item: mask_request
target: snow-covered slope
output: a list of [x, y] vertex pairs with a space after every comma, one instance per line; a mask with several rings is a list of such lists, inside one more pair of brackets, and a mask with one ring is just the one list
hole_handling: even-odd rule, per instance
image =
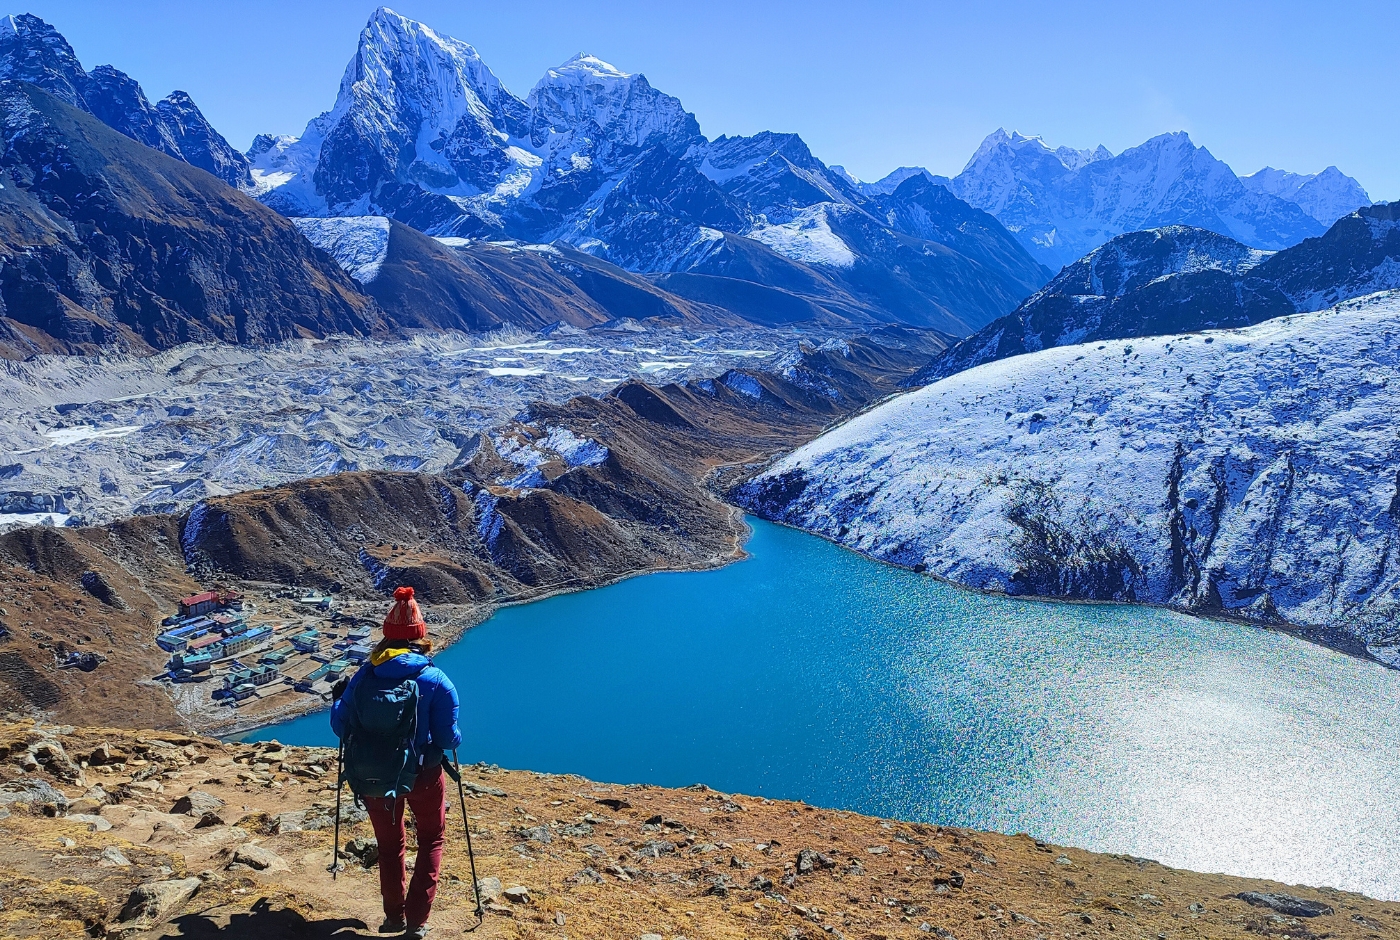
[[1115, 156], [1102, 147], [1091, 151], [1049, 147], [1043, 140], [999, 129], [985, 140], [963, 171], [947, 183], [956, 196], [994, 215], [1021, 239], [1036, 257], [1053, 268], [1070, 263], [1118, 234], [1170, 225], [1190, 225], [1227, 235], [1254, 248], [1277, 250], [1322, 233], [1327, 223], [1320, 222], [1292, 197], [1285, 198], [1260, 187], [1246, 186], [1229, 167], [1180, 132], [1161, 135]]
[[805, 527], [859, 551], [976, 587], [1026, 595], [1158, 602], [1193, 611], [1230, 613], [1254, 620], [1326, 627], [1367, 643], [1375, 656], [1400, 666], [1400, 556], [1400, 446], [1394, 424], [1400, 409], [1400, 294], [1391, 292], [1238, 330], [1066, 346], [974, 368], [887, 403], [840, 426], [782, 460], [739, 491], [740, 502], [765, 517]]
[[14, 79], [37, 85], [61, 100], [90, 113], [128, 137], [214, 174], [230, 185], [247, 188], [251, 183], [247, 161], [211, 126], [187, 94], [178, 90], [152, 106], [135, 80], [112, 66], [102, 65], [89, 72], [84, 70], [70, 45], [50, 24], [31, 14], [0, 17], [0, 79]]
[[1359, 208], [1370, 205], [1372, 200], [1358, 182], [1342, 173], [1333, 165], [1316, 174], [1300, 174], [1268, 167], [1240, 179], [1249, 190], [1268, 194], [1296, 203], [1310, 216], [1325, 225], [1329, 225]]
[[773, 225], [760, 225], [753, 230], [750, 236], [784, 255], [809, 264], [841, 268], [854, 267], [855, 255], [847, 245], [832, 229], [830, 221], [831, 213], [837, 211], [837, 207], [827, 202], [801, 211], [789, 222]]

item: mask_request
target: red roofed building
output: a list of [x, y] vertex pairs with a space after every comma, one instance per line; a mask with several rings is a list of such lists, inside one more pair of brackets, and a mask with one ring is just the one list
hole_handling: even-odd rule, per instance
[[178, 604], [180, 616], [196, 616], [212, 611], [219, 605], [219, 597], [217, 593], [211, 591], [194, 595], [181, 599]]
[[216, 633], [210, 633], [198, 638], [190, 641], [187, 648], [194, 653], [203, 650], [216, 643], [222, 642], [224, 638], [220, 635]]

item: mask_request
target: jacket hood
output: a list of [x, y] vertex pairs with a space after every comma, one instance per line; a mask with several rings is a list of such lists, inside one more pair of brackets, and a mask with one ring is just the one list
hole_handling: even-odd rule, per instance
[[418, 652], [410, 651], [394, 657], [378, 665], [372, 667], [375, 675], [390, 680], [401, 680], [407, 678], [414, 677], [424, 669], [431, 664], [431, 659]]

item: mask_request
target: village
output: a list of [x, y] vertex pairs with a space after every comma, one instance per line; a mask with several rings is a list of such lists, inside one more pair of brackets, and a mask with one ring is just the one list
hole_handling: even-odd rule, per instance
[[325, 698], [338, 680], [370, 656], [373, 624], [337, 611], [330, 596], [314, 593], [292, 594], [293, 617], [275, 617], [262, 612], [240, 591], [216, 588], [179, 600], [177, 612], [163, 621], [155, 643], [170, 655], [166, 672], [157, 678], [173, 683], [211, 683], [210, 703], [239, 710], [279, 695], [307, 694]]

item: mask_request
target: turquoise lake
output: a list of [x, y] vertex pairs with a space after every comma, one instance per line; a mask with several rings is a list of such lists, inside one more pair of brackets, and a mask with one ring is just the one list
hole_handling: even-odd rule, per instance
[[[1147, 608], [1042, 603], [983, 596], [866, 559], [803, 533], [752, 520], [751, 559], [712, 572], [645, 575], [605, 588], [504, 609], [435, 658], [457, 684], [462, 699], [463, 761], [583, 775], [597, 780], [711, 787], [908, 819], [1035, 835], [1054, 842], [1157, 859], [1169, 865], [1350, 889], [1400, 900], [1400, 673], [1276, 633]], [[263, 729], [250, 737], [300, 744], [334, 745], [324, 712]]]

